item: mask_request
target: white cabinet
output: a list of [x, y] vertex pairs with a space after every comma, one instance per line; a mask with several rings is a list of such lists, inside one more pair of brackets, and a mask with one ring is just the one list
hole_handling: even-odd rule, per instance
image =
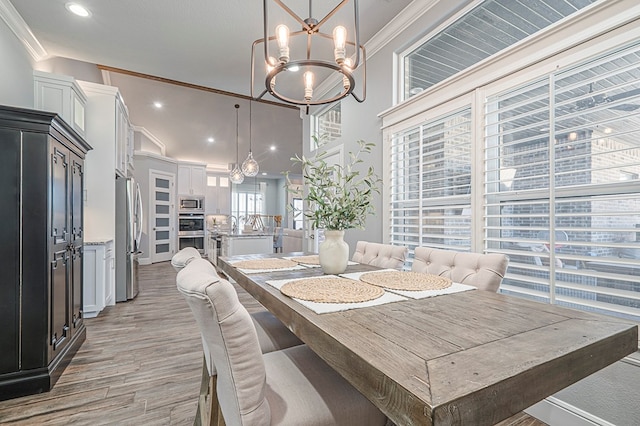
[[178, 189], [178, 195], [192, 195], [205, 196], [206, 180], [206, 165], [178, 164], [178, 181], [177, 185]]
[[84, 277], [83, 300], [83, 310], [85, 318], [92, 318], [97, 316], [106, 306], [114, 304], [114, 298], [112, 293], [114, 274], [113, 241], [104, 241], [100, 242], [85, 242], [83, 256], [83, 273]]
[[229, 183], [229, 178], [227, 174], [209, 174], [207, 177], [207, 182], [205, 202], [205, 214], [218, 214], [227, 215], [231, 214], [230, 202], [231, 196], [231, 191]]
[[82, 81], [78, 82], [87, 97], [86, 132], [85, 140], [94, 148], [87, 154], [85, 161], [85, 237], [91, 241], [115, 239], [115, 199], [116, 195], [115, 174], [125, 175], [126, 150], [122, 151], [129, 134], [127, 111], [117, 88], [110, 86]]
[[82, 136], [85, 137], [85, 114], [87, 99], [83, 91], [74, 78], [67, 76], [54, 74], [38, 71], [34, 71], [34, 101], [36, 109], [58, 113], [72, 128]]
[[118, 174], [122, 176], [128, 176], [129, 157], [130, 135], [130, 130], [131, 126], [128, 117], [128, 112], [121, 97], [116, 95], [116, 130], [115, 153], [116, 162], [115, 169]]

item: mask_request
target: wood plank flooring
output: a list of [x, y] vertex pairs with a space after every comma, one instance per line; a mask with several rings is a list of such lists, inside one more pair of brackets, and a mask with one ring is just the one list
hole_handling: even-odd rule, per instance
[[[97, 318], [85, 319], [88, 337], [54, 387], [50, 392], [0, 402], [0, 424], [25, 425], [192, 425], [195, 417], [202, 363], [202, 352], [200, 336], [191, 311], [175, 287], [175, 272], [168, 262], [139, 267], [140, 293], [134, 300], [106, 308]], [[541, 426], [545, 424], [525, 414], [521, 413], [500, 423], [500, 426]], [[262, 309], [261, 305], [238, 287], [240, 299], [250, 312]]]

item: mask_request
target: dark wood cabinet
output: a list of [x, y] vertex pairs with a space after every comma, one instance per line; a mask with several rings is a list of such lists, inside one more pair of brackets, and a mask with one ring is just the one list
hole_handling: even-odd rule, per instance
[[69, 126], [54, 113], [0, 106], [0, 224], [0, 322], [3, 326], [0, 335], [0, 399], [6, 399], [50, 390], [85, 338], [86, 333], [82, 312], [83, 278], [83, 207], [84, 157], [90, 146]]

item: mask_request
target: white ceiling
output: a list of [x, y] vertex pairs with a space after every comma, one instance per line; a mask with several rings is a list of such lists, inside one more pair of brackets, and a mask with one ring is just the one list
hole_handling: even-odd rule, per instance
[[[64, 6], [68, 0], [10, 0], [50, 57], [61, 57], [135, 72], [247, 96], [250, 92], [250, 61], [252, 42], [262, 37], [262, 0], [74, 0], [92, 11], [91, 18], [81, 18], [69, 13]], [[246, 156], [248, 148], [248, 101], [110, 71], [111, 84], [120, 88], [129, 109], [132, 124], [144, 127], [167, 146], [167, 156], [224, 165], [235, 161], [235, 103], [240, 103], [240, 159]], [[252, 149], [263, 170], [276, 174], [289, 168], [291, 154], [301, 151], [301, 123], [299, 110], [253, 102]], [[365, 43], [405, 7], [412, 0], [360, 0], [361, 42]], [[334, 5], [337, 1], [317, 0], [314, 9]], [[152, 103], [157, 100], [164, 102], [163, 110], [153, 110]], [[299, 0], [285, 2], [292, 5], [309, 4]], [[217, 140], [212, 145], [205, 142], [210, 135]], [[271, 144], [277, 145], [277, 152], [267, 151]]]

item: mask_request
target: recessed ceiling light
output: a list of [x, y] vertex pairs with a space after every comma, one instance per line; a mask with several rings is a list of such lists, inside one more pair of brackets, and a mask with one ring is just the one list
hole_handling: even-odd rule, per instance
[[70, 2], [65, 5], [66, 9], [78, 16], [84, 17], [88, 17], [92, 15], [91, 14], [90, 11], [81, 5], [79, 4]]
[[159, 109], [163, 107], [163, 104], [160, 102], [157, 101], [153, 103], [154, 107]]
[[210, 143], [212, 143], [216, 140], [212, 137], [210, 137], [206, 140]]
[[262, 172], [261, 174], [264, 176], [268, 175], [267, 174], [267, 172]]
[[270, 148], [271, 151], [275, 151], [276, 150], [276, 146], [274, 145], [273, 144]]

